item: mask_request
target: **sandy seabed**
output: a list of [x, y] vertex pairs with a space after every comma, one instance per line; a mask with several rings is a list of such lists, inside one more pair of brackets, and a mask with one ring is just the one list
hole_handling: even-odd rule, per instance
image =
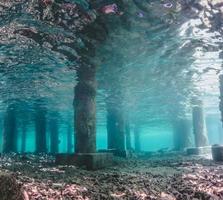
[[142, 200], [146, 199], [179, 200], [186, 200], [207, 199], [214, 200], [223, 199], [223, 163], [215, 163], [209, 159], [197, 157], [189, 157], [177, 154], [167, 155], [161, 154], [151, 158], [142, 158], [120, 159], [116, 158], [114, 166], [106, 169], [95, 171], [88, 171], [72, 166], [55, 166], [53, 157], [45, 155], [40, 156], [30, 155], [23, 156], [13, 154], [0, 157], [0, 172], [11, 172], [21, 186], [26, 200], [73, 200], [71, 199], [86, 200], [92, 199], [101, 200], [117, 199]]

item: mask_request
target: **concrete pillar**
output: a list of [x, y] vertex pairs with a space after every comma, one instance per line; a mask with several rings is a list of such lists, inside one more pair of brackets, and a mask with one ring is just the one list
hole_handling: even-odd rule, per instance
[[9, 105], [7, 109], [4, 118], [4, 122], [3, 139], [3, 152], [6, 153], [13, 152], [17, 152], [17, 134], [16, 121], [15, 108], [13, 105]]
[[113, 109], [109, 106], [107, 106], [107, 146], [108, 144], [107, 148], [110, 149], [115, 149], [116, 147], [116, 125], [117, 121], [115, 113], [115, 110]]
[[1, 120], [0, 127], [0, 152], [4, 151], [3, 150], [3, 120]]
[[69, 153], [69, 154], [73, 152], [73, 149], [72, 151], [73, 147], [72, 138], [73, 138], [71, 126], [69, 125], [68, 124], [67, 135], [67, 153]]
[[121, 151], [125, 151], [125, 123], [123, 114], [122, 110], [118, 110], [117, 112], [117, 116], [116, 131], [116, 149]]
[[208, 146], [208, 140], [206, 128], [205, 119], [202, 105], [200, 104], [198, 104], [193, 106], [193, 114], [192, 112], [193, 118], [193, 131], [195, 139], [195, 143], [196, 147], [199, 147]]
[[36, 153], [45, 153], [47, 152], [46, 135], [46, 111], [43, 106], [39, 105], [36, 106], [35, 115], [35, 123], [36, 141]]
[[25, 122], [23, 122], [21, 129], [22, 133], [21, 138], [21, 153], [25, 153], [26, 151], [26, 130], [27, 132]]
[[115, 149], [119, 151], [125, 151], [125, 125], [124, 116], [122, 110], [116, 105], [109, 105], [107, 109], [108, 114], [107, 115], [107, 127], [108, 145], [108, 149]]
[[219, 80], [220, 94], [220, 98], [219, 96], [220, 100], [219, 107], [221, 114], [221, 120], [223, 123], [223, 74], [219, 76]]
[[174, 139], [174, 149], [178, 151], [184, 150], [184, 149], [192, 146], [191, 129], [190, 125], [190, 121], [186, 119], [179, 119], [175, 121], [173, 125]]
[[219, 122], [218, 125], [218, 131], [219, 139], [218, 137], [219, 141], [219, 144], [223, 144], [223, 132], [222, 123]]
[[51, 119], [50, 122], [49, 126], [50, 130], [50, 152], [54, 154], [57, 153], [58, 153], [59, 149], [59, 138], [58, 125], [58, 121], [55, 117], [54, 119]]
[[80, 166], [84, 166], [86, 169], [91, 170], [99, 169], [108, 166], [112, 165], [112, 159], [113, 153], [100, 153], [96, 152], [96, 99], [95, 101], [96, 93], [96, 68], [92, 65], [81, 64], [77, 71], [78, 82], [75, 88], [74, 106], [75, 118], [75, 126], [74, 124], [75, 130], [75, 155], [65, 154], [56, 154], [56, 164], [74, 164]]
[[132, 148], [131, 143], [131, 139], [130, 126], [129, 121], [126, 121], [125, 129], [126, 137], [126, 148], [127, 150], [131, 150]]
[[135, 146], [135, 150], [136, 152], [140, 152], [141, 150], [141, 142], [140, 133], [140, 129], [139, 125], [136, 124], [134, 128], [134, 134]]
[[96, 70], [95, 66], [91, 65], [84, 64], [77, 70], [78, 82], [75, 88], [74, 110], [75, 112], [75, 129], [76, 127], [75, 152], [77, 153], [92, 153], [96, 152], [96, 103], [95, 99], [96, 93]]
[[181, 150], [180, 145], [181, 147], [181, 132], [178, 120], [175, 120], [173, 123], [173, 141], [174, 149], [175, 151], [179, 151]]

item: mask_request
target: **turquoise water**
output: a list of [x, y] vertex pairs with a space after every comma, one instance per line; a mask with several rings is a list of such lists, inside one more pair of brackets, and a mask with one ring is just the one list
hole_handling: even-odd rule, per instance
[[[161, 129], [154, 127], [156, 128], [145, 127], [141, 133], [141, 147], [143, 151], [157, 151], [161, 149], [174, 149], [173, 138], [173, 131], [171, 127]], [[206, 119], [207, 123], [207, 127], [209, 142], [211, 144], [219, 144], [217, 143], [223, 144], [222, 136], [223, 130], [219, 119], [210, 119]], [[97, 149], [107, 149], [107, 130], [105, 126], [97, 126]], [[35, 152], [35, 132], [31, 126], [27, 131], [26, 146], [26, 152]], [[60, 135], [59, 133], [59, 138], [61, 142], [59, 144], [59, 152], [63, 153], [67, 152], [66, 126], [64, 126], [59, 129]], [[21, 152], [21, 129], [18, 133], [17, 146], [18, 152]], [[131, 129], [131, 144], [134, 149], [134, 133]], [[50, 144], [49, 131], [47, 136], [48, 152], [49, 150]], [[74, 140], [75, 135], [72, 133], [74, 137], [72, 137], [72, 143], [74, 146]], [[2, 148], [2, 136], [0, 142]], [[193, 131], [191, 126], [191, 132]], [[74, 151], [74, 148], [71, 150]]]
[[[81, 67], [82, 62], [97, 66], [96, 75], [97, 83], [96, 110], [97, 130], [97, 149], [106, 149], [108, 145], [106, 129], [108, 105], [111, 104], [122, 111], [124, 118], [130, 122], [131, 144], [134, 149], [134, 127], [139, 124], [140, 130], [141, 151], [155, 151], [165, 148], [174, 149], [174, 137], [173, 124], [176, 119], [186, 119], [192, 121], [192, 99], [196, 98], [202, 100], [206, 118], [207, 131], [210, 144], [222, 143], [221, 134], [222, 130], [219, 106], [219, 76], [222, 72], [222, 24], [219, 20], [222, 16], [222, 5], [217, 1], [211, 1], [212, 8], [208, 5], [206, 0], [201, 0], [197, 2], [189, 1], [167, 1], [163, 0], [133, 1], [62, 1], [56, 0], [47, 2], [43, 1], [20, 1], [8, 1], [0, 4], [0, 105], [1, 135], [0, 139], [1, 149], [3, 145], [2, 138], [8, 127], [15, 126], [17, 151], [21, 153], [22, 139], [22, 129], [26, 128], [26, 152], [32, 152], [36, 151], [35, 136], [35, 121], [45, 119], [47, 153], [50, 148], [50, 120], [57, 118], [59, 141], [59, 152], [66, 152], [70, 140], [74, 151], [75, 136], [74, 129], [74, 89], [79, 80], [77, 72]], [[70, 125], [71, 139], [67, 139], [67, 133]], [[189, 132], [193, 133], [193, 128], [191, 123]], [[13, 114], [9, 111], [13, 107]], [[14, 116], [16, 123], [12, 122]], [[116, 7], [111, 7], [114, 3]]]

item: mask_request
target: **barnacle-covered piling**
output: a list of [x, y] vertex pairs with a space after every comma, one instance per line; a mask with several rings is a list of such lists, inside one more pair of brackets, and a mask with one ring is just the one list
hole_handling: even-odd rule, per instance
[[96, 153], [96, 104], [95, 100], [96, 92], [96, 66], [85, 63], [82, 63], [81, 67], [78, 69], [77, 74], [78, 78], [78, 82], [75, 88], [74, 106], [75, 116], [76, 137], [75, 150], [76, 153]]

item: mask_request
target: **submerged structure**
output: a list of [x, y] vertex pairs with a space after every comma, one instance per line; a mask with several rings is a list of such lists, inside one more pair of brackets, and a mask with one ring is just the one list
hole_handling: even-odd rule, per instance
[[[77, 1], [69, 0], [6, 0], [0, 3], [0, 95], [0, 116], [1, 121], [0, 144], [1, 156], [0, 179], [7, 181], [0, 187], [0, 196], [4, 199], [68, 199], [194, 199], [223, 198], [217, 187], [214, 191], [202, 191], [198, 188], [193, 188], [199, 181], [201, 176], [215, 176], [215, 172], [203, 175], [211, 168], [203, 169], [194, 179], [185, 169], [188, 164], [192, 170], [194, 161], [203, 166], [223, 160], [222, 97], [223, 88], [222, 67], [222, 38], [223, 2], [219, 0], [193, 0], [189, 1], [179, 0], [174, 1], [156, 0], [131, 1], [121, 0], [108, 1], [86, 0]], [[190, 155], [211, 154], [211, 144], [214, 160], [198, 160]], [[139, 175], [129, 173], [128, 165], [143, 173], [144, 186], [138, 179]], [[14, 197], [9, 197], [4, 185], [10, 183], [16, 187]], [[164, 170], [157, 179], [151, 166], [160, 167]], [[96, 177], [83, 169], [92, 170], [99, 170]], [[88, 185], [89, 180], [94, 185], [101, 181], [105, 184], [101, 187]], [[105, 185], [115, 185], [118, 190], [110, 191]], [[180, 190], [180, 184], [192, 186], [187, 190]], [[16, 177], [7, 173], [14, 170], [19, 172]], [[80, 182], [74, 183], [69, 179], [69, 175]], [[19, 165], [27, 166], [27, 173], [22, 170]], [[116, 175], [116, 168], [125, 174]], [[173, 181], [176, 177], [183, 180], [179, 183]], [[132, 187], [129, 181], [131, 177], [136, 188]], [[89, 187], [93, 187], [95, 191], [89, 193]], [[65, 181], [58, 175], [64, 173]], [[107, 174], [100, 174], [103, 167]], [[166, 177], [169, 169], [172, 177]], [[43, 192], [50, 188], [52, 193]], [[167, 187], [171, 182], [172, 191]], [[34, 175], [29, 165], [33, 165]], [[19, 189], [18, 180], [23, 186]], [[216, 164], [217, 169], [221, 172], [221, 168]], [[56, 173], [55, 181], [51, 176]], [[47, 182], [42, 176], [47, 176]], [[192, 183], [189, 179], [197, 180]], [[38, 180], [43, 184], [37, 185]], [[152, 180], [150, 185], [147, 180]]]

